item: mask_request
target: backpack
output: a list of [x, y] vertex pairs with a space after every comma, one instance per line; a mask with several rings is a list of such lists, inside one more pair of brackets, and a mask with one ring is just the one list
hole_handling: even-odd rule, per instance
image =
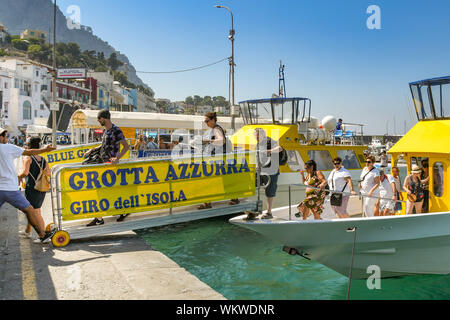
[[50, 189], [50, 176], [48, 176], [44, 170], [45, 166], [45, 159], [43, 162], [42, 160], [43, 166], [41, 167], [37, 160], [33, 156], [32, 158], [36, 163], [40, 169], [40, 172], [37, 178], [35, 179], [31, 173], [30, 175], [33, 179], [35, 181], [35, 185], [34, 189], [37, 191], [42, 192], [48, 192]]
[[85, 154], [85, 157], [82, 163], [82, 165], [93, 164], [99, 164], [104, 163], [104, 161], [102, 155], [102, 147], [94, 149], [87, 157]]
[[[288, 161], [288, 156], [287, 151], [283, 148], [282, 147], [282, 151], [279, 152], [279, 163], [278, 161], [279, 166], [285, 165]], [[272, 139], [267, 139], [267, 150], [268, 150], [272, 149], [271, 140]], [[270, 161], [264, 166], [265, 167], [269, 167], [270, 165]]]

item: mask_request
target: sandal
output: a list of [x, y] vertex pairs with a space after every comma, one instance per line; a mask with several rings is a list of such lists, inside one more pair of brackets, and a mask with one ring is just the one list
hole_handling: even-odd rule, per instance
[[198, 210], [207, 209], [212, 208], [212, 207], [211, 203], [206, 203], [202, 204], [198, 206]]
[[238, 199], [231, 199], [228, 204], [231, 205], [236, 205], [240, 203], [240, 200]]
[[268, 213], [264, 213], [261, 217], [261, 219], [273, 219], [273, 215], [271, 213], [267, 212]]

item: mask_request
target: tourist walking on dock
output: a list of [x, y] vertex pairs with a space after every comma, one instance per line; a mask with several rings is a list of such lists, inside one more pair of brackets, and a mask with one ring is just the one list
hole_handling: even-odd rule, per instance
[[21, 156], [32, 156], [56, 150], [56, 148], [50, 145], [41, 149], [33, 149], [25, 150], [16, 146], [11, 144], [7, 144], [7, 130], [0, 128], [0, 207], [6, 202], [26, 214], [28, 222], [31, 224], [39, 236], [38, 242], [44, 243], [50, 240], [55, 231], [45, 231], [44, 221], [30, 203], [19, 190], [18, 181], [18, 176], [13, 161]]
[[366, 165], [362, 171], [360, 178], [360, 183], [359, 187], [360, 191], [363, 196], [363, 211], [366, 217], [370, 217], [375, 215], [379, 215], [379, 211], [377, 206], [378, 202], [379, 192], [380, 176], [378, 170], [374, 167], [375, 161], [375, 156], [368, 156], [366, 159]]
[[[48, 164], [44, 157], [38, 156], [39, 155], [33, 156], [25, 156], [23, 163], [23, 169], [18, 177], [20, 182], [27, 176], [27, 181], [25, 189], [25, 197], [35, 209], [37, 214], [42, 217], [41, 210], [42, 205], [45, 199], [46, 192], [42, 192], [35, 189], [36, 182], [42, 170], [48, 176], [52, 175]], [[27, 140], [28, 149], [40, 149], [41, 145], [41, 139], [38, 137], [32, 137]], [[32, 227], [30, 223], [28, 223], [25, 231], [21, 230], [19, 234], [31, 239], [31, 231]]]
[[347, 208], [350, 197], [348, 194], [350, 192], [355, 195], [357, 194], [354, 189], [353, 184], [350, 173], [342, 164], [342, 158], [338, 157], [333, 160], [334, 168], [330, 174], [328, 178], [328, 186], [330, 187], [330, 191], [342, 192], [347, 194], [343, 194], [342, 197], [341, 205], [337, 206], [333, 205], [331, 206], [336, 215], [340, 218], [348, 218], [350, 217], [347, 212]]
[[265, 189], [265, 193], [267, 201], [267, 212], [261, 216], [261, 219], [273, 219], [272, 212], [273, 201], [276, 195], [278, 178], [280, 173], [279, 170], [279, 154], [283, 149], [276, 141], [267, 136], [265, 130], [261, 128], [256, 128], [254, 134], [257, 143], [256, 148], [258, 158], [257, 161], [257, 170], [260, 170], [262, 175], [266, 175], [269, 176], [269, 183]]
[[415, 209], [415, 213], [422, 213], [422, 208], [424, 197], [424, 188], [422, 183], [420, 179], [420, 175], [422, 171], [418, 165], [413, 165], [411, 170], [411, 174], [405, 178], [403, 187], [407, 192], [406, 214], [410, 214], [413, 213], [413, 209]]
[[[214, 156], [220, 154], [226, 154], [231, 152], [232, 150], [230, 141], [226, 138], [225, 131], [221, 126], [217, 124], [217, 117], [216, 112], [211, 112], [206, 114], [204, 122], [210, 129], [202, 140], [202, 144], [205, 145], [204, 153], [208, 156]], [[204, 209], [212, 208], [211, 203], [205, 203], [197, 207], [199, 210]], [[237, 199], [231, 199], [229, 203], [231, 205], [239, 204], [240, 201]]]
[[[130, 148], [121, 129], [112, 123], [110, 111], [106, 109], [99, 111], [97, 118], [99, 122], [105, 129], [102, 139], [102, 143], [101, 146], [94, 148], [86, 152], [85, 159], [89, 159], [94, 154], [98, 154], [95, 158], [96, 163], [109, 163], [114, 165], [119, 163], [119, 160], [128, 152]], [[86, 226], [103, 225], [104, 221], [102, 217], [97, 217]], [[116, 220], [119, 222], [124, 220], [127, 215], [122, 215]], [[122, 150], [120, 150], [120, 146], [122, 146]], [[88, 161], [86, 163], [94, 163]]]
[[310, 160], [305, 163], [305, 170], [301, 171], [302, 180], [303, 184], [307, 185], [305, 193], [305, 199], [297, 206], [299, 213], [295, 214], [298, 218], [302, 213], [303, 220], [306, 220], [311, 213], [314, 215], [314, 219], [319, 220], [322, 218], [320, 216], [323, 211], [323, 205], [326, 195], [325, 187], [328, 185], [327, 181], [321, 171], [317, 170], [317, 165], [314, 160]]

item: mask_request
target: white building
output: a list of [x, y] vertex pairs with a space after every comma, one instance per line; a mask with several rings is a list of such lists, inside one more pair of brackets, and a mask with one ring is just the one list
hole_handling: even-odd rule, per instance
[[205, 115], [206, 113], [213, 112], [213, 107], [208, 105], [204, 106], [197, 106], [195, 109], [196, 114], [199, 115]]
[[96, 105], [101, 109], [109, 109], [113, 102], [112, 94], [113, 88], [114, 76], [109, 72], [88, 72], [87, 77], [91, 77], [97, 80], [97, 92]]
[[6, 37], [8, 36], [7, 29], [0, 21], [0, 43], [6, 43]]
[[0, 127], [9, 129], [9, 112], [10, 96], [11, 80], [12, 76], [10, 72], [6, 69], [0, 68]]
[[[33, 124], [35, 118], [49, 118], [50, 112], [43, 100], [43, 96], [48, 96], [51, 81], [51, 77], [46, 66], [40, 65], [23, 58], [5, 57], [0, 59], [0, 67], [3, 72], [2, 81], [2, 94], [4, 119], [9, 130], [12, 135], [25, 134], [27, 126]], [[4, 88], [6, 83], [7, 89]], [[9, 78], [9, 80], [4, 79]]]
[[137, 112], [158, 112], [154, 98], [146, 94], [140, 90], [138, 88], [137, 95]]

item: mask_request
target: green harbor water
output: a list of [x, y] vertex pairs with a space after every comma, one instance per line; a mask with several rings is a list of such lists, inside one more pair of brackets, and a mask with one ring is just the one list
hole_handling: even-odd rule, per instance
[[[285, 300], [297, 299], [302, 300], [342, 300], [347, 298], [348, 278], [316, 262], [307, 260], [298, 256], [291, 256], [282, 251], [282, 247], [253, 231], [233, 225], [227, 221], [233, 216], [227, 216], [137, 231], [138, 235], [147, 241], [151, 246], [164, 254], [228, 299]], [[406, 299], [410, 300], [433, 299], [450, 299], [450, 275], [419, 275], [385, 279], [381, 279], [381, 289], [368, 290], [366, 280], [351, 280], [350, 299]], [[274, 207], [286, 206], [288, 197], [287, 187], [279, 187]], [[297, 188], [293, 192], [292, 203], [299, 203], [303, 198], [305, 189]]]

